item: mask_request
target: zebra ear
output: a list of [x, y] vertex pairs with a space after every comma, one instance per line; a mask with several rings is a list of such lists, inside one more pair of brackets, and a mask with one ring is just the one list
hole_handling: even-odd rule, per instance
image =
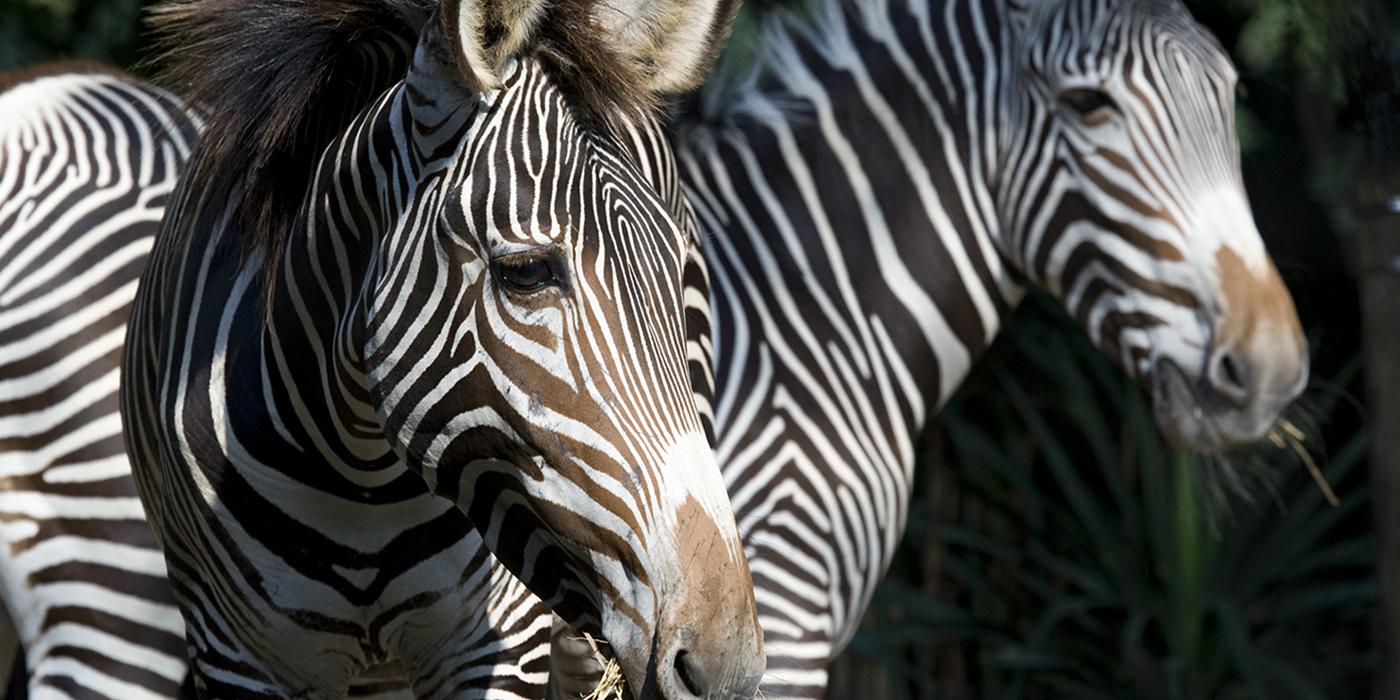
[[478, 89], [490, 89], [499, 86], [498, 72], [508, 57], [526, 44], [549, 5], [548, 0], [447, 0], [441, 5], [444, 28], [453, 45], [458, 64], [464, 75], [469, 76]]
[[617, 91], [640, 95], [682, 92], [698, 86], [721, 49], [738, 6], [738, 0], [440, 0], [442, 30], [451, 43], [459, 69], [481, 90], [499, 86], [497, 74], [509, 57], [531, 46], [552, 50], [553, 54], [584, 74], [608, 74], [604, 79], [625, 87]]
[[599, 24], [610, 37], [613, 51], [632, 62], [642, 82], [642, 89], [661, 94], [681, 92], [698, 87], [723, 46], [738, 5], [738, 0], [600, 0], [594, 12]]

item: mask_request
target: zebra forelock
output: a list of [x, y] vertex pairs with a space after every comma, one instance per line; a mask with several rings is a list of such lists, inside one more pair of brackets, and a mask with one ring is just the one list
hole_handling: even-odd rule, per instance
[[[150, 11], [159, 51], [152, 63], [161, 67], [161, 79], [208, 115], [206, 130], [191, 158], [190, 180], [227, 198], [239, 188], [233, 215], [250, 234], [243, 242], [245, 252], [265, 248], [264, 265], [275, 265], [285, 232], [292, 224], [321, 151], [365, 107], [404, 73], [420, 27], [432, 7], [430, 0], [296, 0], [288, 3], [269, 0], [169, 0]], [[264, 277], [271, 278], [272, 270], [265, 266]]]
[[691, 3], [678, 0], [531, 0], [474, 3], [455, 0], [167, 0], [151, 11], [159, 52], [151, 64], [161, 66], [161, 79], [209, 114], [208, 127], [193, 160], [191, 179], [220, 192], [230, 192], [236, 181], [242, 194], [234, 215], [254, 234], [245, 241], [245, 251], [268, 248], [267, 265], [276, 260], [281, 237], [267, 233], [286, 230], [303, 198], [305, 183], [320, 151], [370, 102], [402, 76], [426, 21], [434, 12], [451, 42], [451, 57], [465, 83], [481, 90], [499, 86], [499, 72], [514, 56], [529, 52], [545, 63], [579, 115], [604, 123], [618, 113], [637, 117], [656, 108], [661, 94], [695, 88], [717, 54], [738, 4], [736, 0]]

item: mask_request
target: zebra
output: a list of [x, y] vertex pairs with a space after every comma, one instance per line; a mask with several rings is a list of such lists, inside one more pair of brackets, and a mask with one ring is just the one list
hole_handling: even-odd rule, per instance
[[419, 698], [526, 693], [543, 678], [545, 654], [504, 655], [548, 632], [548, 615], [495, 615], [530, 591], [576, 628], [603, 634], [635, 690], [666, 698], [750, 696], [761, 678], [764, 658], [747, 564], [692, 390], [683, 283], [695, 233], [654, 108], [660, 96], [694, 86], [707, 70], [734, 11], [733, 1], [573, 0], [472, 4], [415, 0], [174, 0], [154, 10], [173, 86], [206, 114], [206, 126], [166, 213], [132, 308], [122, 372], [121, 405], [136, 486], [159, 539], [186, 628], [193, 683], [207, 697], [336, 696], [355, 675], [380, 664], [401, 664]]
[[[13, 290], [20, 275], [40, 270], [65, 250], [82, 254], [14, 303], [0, 301], [0, 384], [13, 390], [0, 401], [8, 428], [0, 443], [0, 498], [6, 537], [0, 556], [3, 626], [12, 634], [0, 659], [10, 659], [21, 641], [28, 654], [25, 679], [14, 679], [10, 688], [34, 697], [85, 695], [120, 698], [188, 698], [183, 622], [166, 579], [164, 561], [142, 512], [121, 441], [115, 380], [127, 312], [175, 180], [203, 123], [188, 105], [170, 93], [106, 65], [70, 60], [0, 75], [0, 183], [4, 183], [0, 244], [9, 252], [0, 270]], [[406, 689], [392, 667], [380, 667], [358, 677], [347, 695], [356, 698], [400, 698]], [[90, 405], [63, 404], [84, 390], [96, 393]], [[92, 315], [84, 327], [73, 311], [86, 308]]]
[[[713, 414], [719, 459], [753, 575], [768, 662], [765, 697], [820, 697], [830, 661], [849, 642], [905, 528], [919, 433], [965, 377], [1031, 284], [1050, 291], [1105, 354], [1151, 391], [1157, 427], [1178, 448], [1209, 452], [1260, 439], [1308, 382], [1307, 346], [1290, 296], [1258, 236], [1242, 182], [1234, 122], [1236, 72], [1216, 40], [1175, 0], [894, 0], [856, 4], [826, 0], [768, 16], [750, 64], [721, 66], [678, 126], [676, 149], [687, 194], [700, 220], [711, 285], [712, 335], [695, 341], [713, 352], [713, 380], [698, 385], [701, 406]], [[556, 640], [556, 667], [575, 668], [577, 650]]]
[[199, 128], [172, 95], [105, 67], [72, 61], [0, 75], [0, 524], [0, 590], [24, 649], [30, 697], [96, 696], [130, 698], [174, 698], [185, 680], [183, 624], [167, 582], [165, 565], [136, 494], [122, 442], [117, 392], [119, 364], [129, 305], [166, 203]]
[[[37, 433], [41, 450], [3, 451], [6, 480], [0, 490], [23, 507], [6, 514], [15, 534], [39, 527], [36, 537], [6, 542], [13, 557], [0, 558], [5, 607], [0, 625], [13, 631], [12, 609], [25, 633], [24, 646], [35, 653], [25, 666], [39, 669], [17, 685], [28, 696], [64, 690], [110, 697], [187, 698], [193, 689], [178, 683], [186, 677], [184, 627], [165, 576], [165, 566], [137, 498], [119, 436], [94, 433], [93, 427], [119, 420], [115, 389], [104, 396], [106, 415], [93, 420], [73, 420]], [[57, 290], [43, 321], [14, 325], [17, 342], [0, 345], [12, 349], [58, 323], [69, 310], [88, 306], [116, 309], [86, 331], [50, 337], [41, 349], [54, 360], [46, 369], [60, 367], [62, 359], [94, 353], [94, 341], [111, 344], [103, 330], [122, 341], [128, 309], [177, 172], [188, 159], [190, 143], [203, 125], [188, 105], [170, 93], [109, 66], [73, 60], [0, 75], [0, 104], [7, 123], [0, 127], [0, 164], [7, 163], [23, 176], [0, 179], [9, 184], [4, 231], [22, 231], [32, 237], [47, 230], [54, 238], [48, 248], [61, 247], [109, 256], [107, 267], [70, 266], [57, 276], [73, 281]], [[63, 454], [34, 468], [54, 471], [58, 478], [15, 477], [23, 462], [44, 456], [41, 448], [76, 443], [89, 458], [79, 464], [106, 462], [82, 488], [84, 516], [65, 521], [34, 522], [33, 512], [73, 511], [71, 455]], [[80, 377], [115, 376], [120, 367], [120, 353], [109, 351], [91, 359], [66, 382], [22, 398], [43, 398], [41, 410], [15, 402], [14, 426], [39, 425], [47, 406], [73, 394]], [[357, 677], [347, 695], [353, 698], [402, 698], [406, 690], [399, 668], [387, 664]], [[0, 378], [21, 379], [22, 361], [0, 366]], [[115, 507], [135, 510], [123, 518], [90, 517]], [[140, 685], [125, 681], [125, 677], [161, 679]], [[14, 646], [6, 646], [0, 659], [12, 657]], [[56, 183], [71, 167], [74, 176]]]
[[[865, 51], [875, 51], [871, 46], [889, 51], [890, 37], [885, 36], [885, 47], [872, 42], [878, 36], [872, 28], [888, 27], [878, 21], [880, 14], [871, 15], [862, 13], [833, 13], [831, 7], [825, 8], [824, 23], [818, 25], [821, 29], [813, 30], [804, 28], [790, 20], [785, 24], [779, 25], [774, 28], [774, 32], [781, 38], [785, 38], [786, 44], [781, 46], [767, 60], [771, 62], [752, 75], [768, 75], [768, 71], [781, 75], [792, 77], [800, 76], [805, 77], [802, 73], [794, 71], [785, 72], [780, 69], [782, 60], [802, 60], [798, 55], [799, 50], [809, 52], [817, 48], [821, 48], [830, 51], [840, 48], [838, 44], [831, 39], [832, 35], [823, 33], [831, 26], [836, 26], [848, 31], [854, 30], [857, 35], [853, 40], [849, 35], [840, 35], [848, 41], [863, 40], [862, 48], [857, 58], [865, 57]], [[753, 108], [754, 103], [745, 101], [736, 105], [729, 113], [717, 115], [712, 111], [707, 116], [710, 121], [720, 123], [692, 123], [690, 127], [694, 130], [681, 143], [679, 147], [687, 165], [699, 172], [707, 172], [698, 157], [694, 156], [695, 153], [706, 153], [705, 149], [694, 145], [689, 139], [695, 138], [700, 144], [710, 146], [711, 164], [717, 163], [720, 165], [714, 165], [714, 173], [722, 174], [727, 173], [731, 178], [735, 177], [735, 173], [753, 172], [752, 168], [746, 167], [752, 160], [745, 160], [743, 156], [744, 151], [753, 151], [753, 146], [746, 146], [747, 139], [726, 144], [731, 150], [729, 154], [732, 162], [738, 162], [742, 164], [737, 167], [724, 165], [724, 158], [719, 146], [712, 139], [716, 133], [733, 137], [737, 126], [747, 126], [753, 128], [755, 124], [742, 124], [749, 115], [746, 111]], [[764, 107], [771, 108], [776, 104], [782, 107], [777, 115], [766, 109], [758, 113], [767, 113], [772, 119], [766, 123], [766, 129], [777, 131], [774, 125], [778, 118], [795, 115], [794, 123], [801, 123], [805, 115], [803, 110], [812, 110], [811, 106], [814, 100], [810, 96], [802, 100], [793, 99], [791, 95], [783, 92], [784, 84], [780, 81], [775, 81], [780, 89], [774, 90], [772, 82], [761, 87], [773, 91], [767, 94], [758, 92], [760, 85], [755, 77], [754, 81], [741, 86], [746, 91], [753, 91], [748, 94], [749, 99], [757, 99]], [[824, 669], [820, 668], [824, 665], [826, 659], [816, 655], [811, 656], [818, 660], [812, 663], [809, 658], [808, 663], [816, 669], [810, 668], [804, 670], [796, 664], [792, 666], [798, 671], [786, 670], [778, 670], [773, 674], [778, 678], [770, 680], [786, 681], [786, 687], [779, 687], [785, 692], [790, 692], [797, 694], [815, 695], [820, 693], [820, 689], [824, 681]], [[776, 236], [781, 232], [775, 228], [756, 230], [743, 236], [735, 235], [726, 230], [724, 226], [713, 224], [713, 213], [707, 227], [714, 233], [714, 241], [719, 242], [726, 236], [733, 235], [741, 241], [748, 241], [758, 247], [764, 243], [763, 236], [768, 235]], [[1020, 270], [1014, 268], [1011, 272], [1013, 279], [1010, 284], [1003, 282], [1001, 299], [1004, 305], [998, 306], [997, 321], [1012, 309], [1019, 297], [1023, 280], [1016, 274]], [[727, 198], [755, 202], [763, 202], [768, 209], [774, 209], [771, 197], [764, 198], [761, 188], [754, 183], [761, 182], [761, 178], [754, 178], [754, 182], [740, 183], [750, 185], [752, 191], [734, 190], [735, 182], [729, 181], [730, 193]], [[935, 408], [960, 380], [962, 376], [955, 366], [951, 371], [940, 366], [936, 368], [935, 375], [949, 385], [932, 400]], [[880, 12], [890, 12], [892, 17], [894, 12], [904, 12], [904, 17], [917, 16], [928, 22], [931, 14], [926, 7], [922, 7], [914, 3], [898, 4], [894, 9], [884, 8]], [[941, 298], [939, 308], [956, 311], [961, 308], [964, 310], [959, 313], [968, 313], [967, 308], [966, 296], [957, 294], [955, 288], [950, 291], [945, 289], [945, 294], [953, 294], [952, 301], [943, 304]], [[766, 284], [778, 290], [778, 285], [770, 285], [773, 278], [765, 275], [750, 275], [745, 278], [746, 287], [763, 293]], [[709, 247], [712, 264], [722, 270], [731, 268], [743, 272], [743, 267], [732, 262], [727, 263], [724, 258], [715, 254], [716, 246], [713, 241]], [[1011, 19], [1018, 19], [1024, 23], [1012, 26], [1018, 31], [1026, 33], [1026, 18], [1030, 15], [1021, 15], [1017, 17], [1016, 13], [1022, 13], [1029, 12], [1024, 8], [1013, 7], [1002, 9], [1012, 11]], [[714, 95], [732, 96], [736, 92], [731, 88], [712, 88], [711, 93], [707, 97], [711, 111], [714, 107], [716, 102]], [[914, 421], [906, 417], [900, 427], [911, 433], [916, 433], [919, 425], [923, 423], [924, 417], [921, 413]], [[819, 647], [824, 644], [829, 650], [826, 654], [834, 654], [845, 641], [835, 642], [829, 640], [824, 642], [818, 641], [808, 643], [808, 648]], [[834, 127], [829, 121], [826, 128], [836, 131], [838, 136], [843, 133], [842, 129], [849, 128], [850, 124], [856, 123], [857, 117], [847, 116], [851, 121], [835, 121]], [[1001, 35], [1003, 41], [1007, 40], [1006, 34], [1008, 27], [994, 21], [987, 32], [988, 35]], [[1185, 28], [1190, 29], [1197, 33], [1187, 35], [1193, 40], [1209, 42], [1209, 38], [1200, 34], [1200, 30], [1195, 28], [1187, 19], [1184, 24]], [[724, 311], [727, 307], [722, 302], [722, 292], [716, 293], [717, 313], [721, 321], [725, 320]], [[725, 356], [721, 354], [721, 361], [718, 368], [719, 385], [723, 388], [726, 368], [724, 361]], [[993, 325], [982, 330], [982, 347], [995, 332], [997, 326]], [[866, 600], [859, 600], [850, 604], [850, 608], [858, 618], [859, 609], [863, 609]], [[768, 651], [771, 661], [782, 657], [780, 653], [775, 653], [775, 649], [770, 640]], [[963, 341], [952, 334], [944, 338], [943, 342], [957, 345]], [[959, 3], [955, 9], [965, 12], [974, 11], [979, 7], [972, 7], [964, 3]], [[945, 31], [941, 37], [936, 37], [932, 31], [928, 32], [931, 37], [949, 40], [950, 35], [955, 39], [958, 35], [954, 33], [949, 33]], [[934, 233], [940, 236], [947, 235], [950, 231], [935, 227]], [[1051, 286], [1046, 280], [1028, 276], [1032, 281]], [[832, 89], [817, 85], [818, 94], [825, 93]], [[861, 420], [869, 420], [861, 418], [853, 419], [847, 418], [843, 419], [854, 424], [859, 424]], [[973, 350], [969, 353], [975, 360], [975, 355], [980, 346], [972, 344]], [[945, 283], [958, 281], [955, 275], [944, 279]], [[1290, 303], [1285, 292], [1279, 300], [1283, 303]], [[728, 469], [731, 459], [724, 459], [727, 473], [734, 473]], [[697, 177], [688, 172], [693, 181], [703, 181], [702, 177]], [[959, 94], [955, 91], [949, 91], [944, 95], [955, 97]], [[749, 130], [737, 130], [742, 134], [752, 135], [753, 131]], [[902, 529], [903, 513], [895, 529]], [[1305, 356], [1301, 361], [1303, 365], [1300, 371], [1306, 373]], [[945, 17], [959, 17], [955, 12], [948, 12]], [[692, 184], [691, 189], [692, 197], [699, 190]], [[1168, 435], [1172, 435], [1170, 424], [1165, 426]], [[1051, 287], [1052, 291], [1058, 291], [1064, 297], [1067, 293]], [[869, 152], [873, 161], [878, 156], [873, 152]], [[508, 610], [511, 605], [501, 605], [501, 609]], [[750, 542], [757, 540], [750, 531]], [[827, 114], [826, 120], [834, 120], [834, 116]], [[806, 679], [806, 683], [793, 683], [794, 679], [800, 681]], [[721, 348], [725, 347], [723, 342], [718, 342], [717, 346]], [[879, 321], [877, 316], [875, 320], [870, 322], [872, 326]], [[1285, 315], [1292, 317], [1291, 307]], [[1083, 95], [1076, 95], [1070, 99], [1077, 97], [1094, 97]], [[1163, 420], [1164, 414], [1159, 412], [1159, 420]], [[842, 420], [841, 416], [836, 416], [831, 420]], [[740, 507], [741, 518], [746, 511]], [[851, 129], [852, 133], [859, 133], [859, 129]], [[1041, 115], [1041, 119], [1047, 119], [1051, 116]], [[996, 56], [996, 52], [988, 52], [988, 55]], [[1238, 177], [1236, 164], [1234, 168], [1236, 178]], [[841, 275], [849, 279], [849, 272]], [[872, 111], [878, 111], [878, 107], [871, 107]], [[850, 72], [850, 68], [846, 67], [843, 72]], [[1229, 101], [1222, 101], [1222, 104], [1229, 105]], [[907, 486], [903, 497], [907, 498]], [[818, 681], [812, 681], [811, 677], [817, 677]], [[727, 123], [732, 120], [741, 124]], [[883, 328], [881, 332], [887, 333], [888, 329]], [[1183, 27], [1174, 27], [1179, 32]], [[1233, 154], [1234, 148], [1232, 143], [1230, 149]], [[734, 289], [736, 285], [731, 284], [729, 288]], [[725, 336], [721, 335], [719, 340], [723, 341]], [[757, 410], [768, 410], [761, 406]], [[776, 295], [781, 291], [769, 292]], [[1218, 55], [1219, 51], [1216, 47], [1214, 52]], [[713, 208], [709, 211], [714, 212], [718, 208]], [[989, 219], [995, 219], [997, 216], [990, 216]], [[759, 580], [760, 588], [764, 581]], [[758, 120], [754, 120], [760, 124], [765, 123]], [[989, 113], [996, 111], [988, 108]], [[984, 17], [978, 21], [987, 21]], [[864, 149], [859, 153], [868, 153]], [[912, 180], [914, 176], [906, 174]], [[1170, 414], [1166, 414], [1166, 418], [1171, 418]], [[959, 302], [965, 306], [958, 307]], [[927, 30], [931, 27], [920, 27]], [[1237, 436], [1233, 439], [1244, 439]], [[964, 80], [968, 80], [967, 76], [963, 76]], [[721, 432], [721, 436], [729, 433]], [[908, 187], [912, 183], [905, 183]], [[1125, 357], [1132, 357], [1131, 353]], [[802, 143], [811, 143], [810, 140]], [[800, 211], [801, 207], [794, 208]], [[910, 423], [915, 423], [911, 428]], [[961, 138], [967, 138], [964, 134]], [[886, 222], [884, 226], [889, 227]]]

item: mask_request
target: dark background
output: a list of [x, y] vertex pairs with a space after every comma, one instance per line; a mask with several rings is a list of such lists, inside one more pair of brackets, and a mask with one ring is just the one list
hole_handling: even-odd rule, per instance
[[[1400, 345], [1376, 330], [1400, 325], [1400, 284], [1380, 250], [1400, 240], [1400, 222], [1367, 209], [1384, 193], [1400, 193], [1393, 150], [1400, 125], [1396, 88], [1397, 0], [1193, 0], [1187, 3], [1236, 58], [1246, 89], [1239, 123], [1246, 177], [1258, 224], [1293, 294], [1314, 349], [1312, 388], [1288, 417], [1303, 430], [1302, 457], [1292, 443], [1209, 459], [1174, 454], [1155, 436], [1144, 397], [1101, 358], [1052, 302], [1033, 294], [925, 440], [925, 456], [905, 544], [849, 651], [837, 665], [831, 697], [896, 698], [915, 697], [1350, 698], [1397, 697], [1378, 685], [1391, 663], [1377, 562], [1396, 560], [1376, 530], [1399, 495], [1384, 483], [1400, 465], [1385, 449], [1400, 429], [1400, 417], [1381, 408], [1399, 387]], [[141, 5], [138, 0], [0, 0], [0, 71], [62, 57], [94, 59], [140, 70]], [[735, 29], [734, 46], [754, 41], [753, 17], [782, 0], [750, 1]], [[1341, 503], [1332, 507], [1305, 467], [1306, 458], [1318, 464]]]

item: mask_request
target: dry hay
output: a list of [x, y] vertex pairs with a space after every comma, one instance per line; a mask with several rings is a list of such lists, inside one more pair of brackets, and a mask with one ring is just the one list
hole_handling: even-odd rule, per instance
[[607, 642], [595, 639], [589, 634], [585, 632], [582, 637], [588, 644], [592, 651], [594, 659], [602, 669], [602, 673], [597, 685], [591, 692], [586, 695], [582, 696], [581, 700], [627, 700], [625, 692], [625, 681], [619, 664], [613, 659], [604, 655], [598, 646]]
[[1304, 445], [1306, 435], [1291, 420], [1281, 419], [1277, 428], [1269, 432], [1268, 437], [1278, 448], [1283, 449], [1291, 448], [1305, 465], [1310, 474], [1328, 502], [1334, 508], [1340, 505], [1340, 501]]

